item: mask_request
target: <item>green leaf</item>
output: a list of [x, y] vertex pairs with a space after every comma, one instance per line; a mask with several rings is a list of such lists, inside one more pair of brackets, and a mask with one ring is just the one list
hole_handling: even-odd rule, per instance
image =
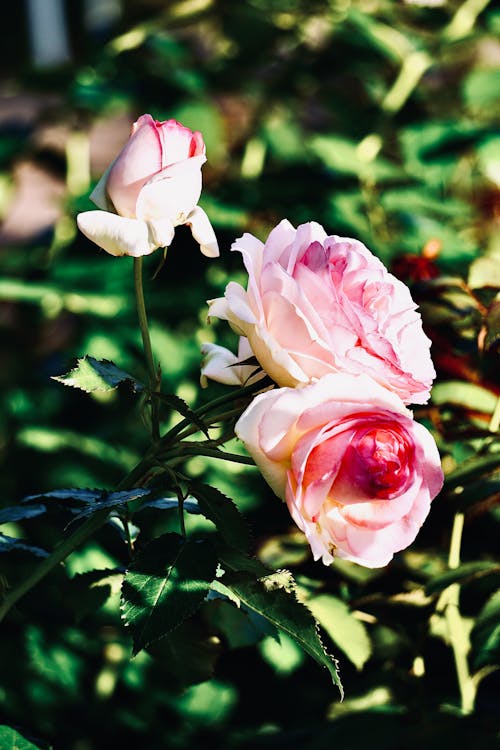
[[190, 493], [197, 498], [199, 509], [204, 516], [214, 523], [223, 538], [228, 545], [242, 551], [249, 551], [249, 532], [246, 522], [233, 501], [217, 489], [208, 485], [198, 483], [190, 485]]
[[379, 157], [372, 161], [365, 161], [360, 155], [357, 142], [340, 135], [317, 135], [310, 139], [309, 147], [314, 154], [330, 169], [338, 173], [358, 176], [368, 174], [373, 175], [379, 182], [385, 178], [391, 178], [399, 175], [399, 169], [388, 161]]
[[431, 398], [434, 404], [438, 405], [449, 404], [455, 404], [468, 409], [481, 412], [488, 414], [492, 414], [496, 406], [497, 398], [493, 392], [479, 385], [458, 380], [435, 383], [431, 393]]
[[103, 391], [105, 392], [113, 390], [121, 384], [126, 382], [132, 385], [134, 392], [139, 392], [143, 389], [143, 385], [128, 373], [122, 370], [109, 360], [98, 360], [91, 356], [87, 355], [77, 360], [77, 366], [67, 373], [60, 376], [53, 376], [52, 379], [65, 385], [80, 389], [88, 393], [96, 391]]
[[34, 744], [14, 729], [5, 725], [0, 725], [0, 747], [4, 750], [42, 750], [40, 746]]
[[328, 670], [335, 685], [343, 697], [343, 690], [337, 669], [337, 660], [327, 653], [319, 635], [318, 625], [310, 610], [297, 599], [292, 575], [287, 571], [279, 571], [257, 580], [242, 574], [227, 574], [223, 576], [222, 583], [240, 602], [266, 619], [273, 625], [290, 637], [309, 655]]
[[464, 82], [463, 89], [463, 94], [466, 106], [476, 113], [491, 113], [492, 109], [497, 109], [498, 103], [498, 93], [500, 86], [500, 70], [493, 68], [478, 68], [471, 71]]
[[425, 591], [427, 595], [432, 595], [445, 589], [450, 585], [457, 582], [465, 583], [492, 573], [500, 573], [500, 563], [496, 563], [488, 561], [477, 561], [466, 563], [454, 569], [445, 572], [435, 577], [427, 583]]
[[191, 422], [191, 423], [195, 425], [209, 438], [208, 426], [205, 423], [188, 405], [182, 398], [174, 394], [166, 394], [153, 392], [152, 396], [158, 398]]
[[474, 654], [474, 665], [477, 670], [488, 664], [497, 664], [500, 657], [500, 588], [490, 597], [479, 614], [470, 635], [471, 643]]
[[307, 599], [307, 605], [315, 617], [331, 638], [344, 653], [357, 669], [360, 671], [371, 655], [372, 647], [367, 631], [363, 623], [353, 615], [347, 604], [336, 597], [324, 594]]
[[217, 562], [214, 550], [211, 544], [205, 540], [186, 539], [174, 533], [168, 533], [154, 540], [141, 551], [128, 568], [122, 587], [122, 617], [132, 633], [134, 645], [133, 650], [134, 655], [150, 643], [163, 637], [191, 615], [200, 607], [209, 591], [211, 582], [215, 576]]

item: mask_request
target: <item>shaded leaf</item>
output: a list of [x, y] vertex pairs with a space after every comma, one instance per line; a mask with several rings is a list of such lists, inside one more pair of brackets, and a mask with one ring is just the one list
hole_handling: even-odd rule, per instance
[[120, 369], [112, 362], [108, 360], [98, 360], [88, 354], [86, 356], [77, 360], [77, 366], [67, 373], [60, 376], [53, 376], [52, 379], [65, 385], [80, 389], [88, 393], [96, 391], [108, 391], [113, 390], [122, 383], [127, 382], [133, 387], [134, 392], [139, 392], [143, 389], [143, 385], [128, 373]]
[[26, 502], [36, 499], [53, 499], [68, 503], [76, 502], [79, 506], [75, 509], [71, 509], [76, 514], [71, 523], [82, 518], [87, 517], [100, 510], [123, 506], [127, 503], [150, 494], [150, 490], [143, 488], [138, 488], [122, 491], [109, 491], [101, 489], [73, 489], [60, 489], [25, 497], [22, 502]]
[[500, 343], [500, 299], [491, 305], [485, 318], [486, 332], [484, 340], [484, 347], [487, 351]]
[[371, 656], [372, 650], [372, 645], [365, 626], [360, 620], [356, 618], [346, 603], [336, 597], [324, 594], [307, 599], [307, 605], [315, 617], [331, 638], [355, 666], [360, 670]]
[[500, 450], [499, 452], [476, 456], [465, 461], [459, 466], [445, 476], [445, 489], [463, 484], [481, 475], [492, 471], [500, 466]]
[[249, 550], [249, 532], [246, 522], [233, 501], [217, 489], [208, 485], [195, 483], [190, 485], [191, 493], [197, 498], [200, 512], [208, 519], [214, 523], [221, 535], [229, 546], [244, 551]]
[[464, 564], [454, 569], [445, 572], [437, 576], [426, 584], [426, 594], [429, 595], [439, 592], [445, 589], [453, 583], [458, 582], [463, 583], [493, 573], [500, 573], [500, 564], [487, 561], [477, 561]]
[[99, 497], [95, 498], [95, 501], [88, 503], [87, 507], [83, 509], [72, 519], [71, 523], [94, 514], [96, 512], [106, 509], [110, 509], [123, 506], [127, 503], [149, 494], [149, 490], [141, 488], [137, 488], [131, 490], [115, 492], [106, 492]]
[[307, 653], [321, 665], [327, 668], [334, 683], [344, 695], [337, 668], [337, 660], [326, 652], [318, 631], [318, 625], [309, 609], [297, 599], [292, 575], [287, 571], [280, 571], [256, 580], [242, 574], [226, 574], [221, 582], [240, 602], [266, 619], [277, 628], [287, 634]]
[[224, 569], [234, 572], [239, 572], [250, 573], [257, 577], [267, 576], [272, 571], [258, 559], [235, 549], [235, 548], [216, 543], [216, 548], [218, 557], [221, 564]]
[[464, 487], [460, 493], [454, 495], [454, 500], [456, 497], [457, 508], [464, 509], [484, 501], [493, 500], [500, 498], [500, 472], [494, 472], [491, 476], [484, 477], [477, 481], [469, 483]]
[[152, 396], [157, 398], [172, 408], [195, 425], [209, 438], [208, 425], [193, 411], [183, 399], [174, 394], [165, 394], [156, 392], [152, 392]]
[[0, 524], [15, 522], [26, 519], [35, 517], [42, 514], [46, 511], [46, 506], [42, 504], [36, 504], [38, 505], [26, 506], [12, 506], [0, 510]]
[[14, 551], [25, 552], [41, 557], [47, 557], [49, 553], [39, 547], [27, 544], [21, 539], [8, 536], [0, 533], [0, 553], [4, 553]]
[[211, 637], [212, 633], [207, 632], [198, 617], [191, 617], [159, 640], [148, 646], [147, 651], [158, 661], [162, 664], [162, 670], [169, 675], [169, 681], [173, 678], [182, 687], [199, 683], [210, 679], [213, 675], [216, 661], [220, 653], [221, 647], [220, 641]]
[[106, 491], [99, 489], [90, 489], [70, 488], [68, 489], [58, 489], [24, 497], [21, 502], [31, 502], [32, 500], [49, 498], [66, 501], [67, 500], [74, 500], [78, 502], [86, 503], [91, 502], [102, 495]]
[[67, 581], [64, 587], [63, 597], [66, 604], [73, 612], [78, 623], [83, 618], [96, 612], [109, 598], [113, 594], [120, 590], [123, 574], [113, 569], [100, 569], [88, 571], [77, 575]]
[[[144, 501], [141, 505], [140, 510], [148, 508], [163, 510], [177, 509], [179, 504], [178, 496], [168, 497], [156, 498]], [[195, 498], [188, 496], [183, 500], [183, 509], [192, 514], [199, 515], [201, 512], [199, 508], [197, 500]]]
[[474, 654], [474, 667], [479, 668], [488, 664], [495, 664], [499, 663], [500, 655], [500, 590], [497, 590], [488, 600], [479, 614], [470, 635], [471, 643]]
[[217, 562], [214, 550], [211, 544], [205, 540], [187, 540], [174, 533], [168, 533], [154, 540], [141, 551], [128, 568], [122, 587], [122, 617], [132, 633], [134, 645], [133, 652], [135, 654], [150, 643], [163, 637], [196, 611], [201, 605], [209, 591], [211, 581], [215, 576]]

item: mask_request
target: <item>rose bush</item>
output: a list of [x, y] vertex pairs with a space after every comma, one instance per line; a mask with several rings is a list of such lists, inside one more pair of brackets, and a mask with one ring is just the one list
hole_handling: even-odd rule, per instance
[[286, 502], [293, 519], [307, 537], [315, 559], [330, 564], [336, 556], [370, 567], [382, 567], [390, 561], [394, 553], [407, 547], [414, 539], [429, 511], [431, 502], [442, 486], [443, 478], [439, 455], [433, 438], [423, 426], [413, 420], [412, 415], [397, 396], [365, 375], [331, 374], [313, 384], [299, 388], [284, 388], [268, 391], [256, 397], [237, 422], [235, 430], [274, 492]]
[[137, 257], [149, 254], [159, 247], [168, 247], [173, 239], [175, 226], [188, 223], [205, 256], [215, 257], [219, 254], [216, 238], [205, 212], [197, 205], [202, 188], [201, 167], [206, 160], [204, 143], [201, 132], [193, 132], [173, 119], [162, 122], [155, 121], [149, 114], [144, 114], [133, 125], [129, 140], [102, 177], [90, 197], [101, 210], [81, 213], [77, 218], [78, 227], [86, 236], [112, 255], [129, 255]]
[[[430, 341], [423, 332], [421, 319], [407, 287], [387, 271], [383, 264], [360, 242], [354, 239], [326, 235], [322, 226], [315, 222], [304, 223], [295, 229], [286, 219], [271, 231], [265, 244], [246, 232], [231, 248], [242, 253], [248, 276], [247, 290], [234, 281], [228, 284], [224, 297], [210, 301], [209, 316], [227, 320], [236, 332], [247, 339], [251, 349], [265, 371], [281, 386], [304, 385], [332, 372], [366, 373], [399, 395], [405, 403], [426, 403], [435, 373], [430, 356]], [[222, 356], [216, 379], [229, 383]]]

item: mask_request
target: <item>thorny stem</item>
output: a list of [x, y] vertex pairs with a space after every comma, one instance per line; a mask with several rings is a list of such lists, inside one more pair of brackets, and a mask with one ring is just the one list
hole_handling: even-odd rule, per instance
[[[137, 310], [139, 323], [148, 373], [150, 390], [152, 394], [159, 390], [159, 376], [154, 361], [149, 331], [144, 297], [142, 277], [142, 257], [134, 258], [134, 284]], [[153, 441], [158, 441], [160, 437], [159, 418], [159, 405], [157, 399], [151, 396], [151, 411], [152, 433]]]

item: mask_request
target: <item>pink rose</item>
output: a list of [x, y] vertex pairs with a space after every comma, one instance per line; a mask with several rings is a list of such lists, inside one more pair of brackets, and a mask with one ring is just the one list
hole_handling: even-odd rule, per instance
[[210, 301], [209, 316], [226, 319], [237, 333], [245, 337], [264, 370], [281, 386], [296, 386], [312, 382], [329, 373], [340, 372], [355, 374], [365, 373], [400, 396], [405, 403], [426, 403], [435, 373], [430, 356], [430, 341], [422, 330], [421, 319], [407, 287], [387, 271], [383, 264], [360, 242], [354, 239], [326, 235], [324, 229], [316, 222], [305, 223], [296, 229], [284, 219], [270, 234], [265, 244], [246, 232], [231, 248], [242, 253], [248, 276], [247, 290], [235, 282], [228, 283], [224, 297]]
[[190, 225], [195, 239], [200, 243], [202, 252], [209, 257], [218, 256], [218, 247], [214, 232], [204, 211], [197, 205], [202, 188], [201, 168], [206, 159], [204, 142], [200, 132], [193, 132], [173, 119], [158, 123], [148, 114], [144, 114], [134, 123], [128, 142], [107, 170], [90, 196], [101, 211], [91, 211], [79, 214], [77, 220], [79, 228], [86, 236], [112, 255], [130, 255], [136, 257], [149, 254], [159, 247], [167, 247], [172, 241], [175, 227], [182, 224]]
[[370, 567], [382, 567], [390, 561], [394, 553], [405, 548], [413, 541], [429, 511], [431, 502], [442, 486], [443, 478], [438, 451], [431, 435], [424, 427], [412, 419], [412, 415], [397, 396], [366, 376], [333, 374], [302, 388], [284, 388], [268, 391], [256, 397], [237, 422], [235, 430], [274, 492], [286, 502], [293, 519], [307, 537], [315, 559], [330, 564], [336, 556]]

